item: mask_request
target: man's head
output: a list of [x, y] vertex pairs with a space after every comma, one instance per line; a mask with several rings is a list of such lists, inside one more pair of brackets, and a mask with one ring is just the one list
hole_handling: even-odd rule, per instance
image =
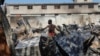
[[52, 19], [48, 20], [48, 24], [52, 24], [52, 20], [50, 20]]

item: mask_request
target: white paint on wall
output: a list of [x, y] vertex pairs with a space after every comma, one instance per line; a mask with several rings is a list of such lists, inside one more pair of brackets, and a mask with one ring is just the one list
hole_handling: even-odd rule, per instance
[[[61, 15], [53, 16], [38, 16], [28, 17], [26, 18], [33, 29], [34, 28], [38, 28], [42, 27], [43, 28], [47, 26], [48, 25], [48, 21], [50, 18], [53, 22], [53, 24], [62, 26], [62, 24], [67, 24], [65, 25], [74, 24], [78, 24], [80, 26], [86, 25], [90, 23], [95, 23], [96, 25], [100, 25], [99, 21], [100, 19], [100, 15], [96, 15], [92, 14], [93, 15], [86, 15], [88, 14], [84, 15], [71, 15], [63, 14], [59, 14]], [[12, 27], [15, 27], [17, 25], [12, 25], [17, 23], [11, 22]], [[16, 18], [15, 17], [15, 19], [16, 19]], [[11, 19], [11, 21], [12, 21], [12, 20]]]

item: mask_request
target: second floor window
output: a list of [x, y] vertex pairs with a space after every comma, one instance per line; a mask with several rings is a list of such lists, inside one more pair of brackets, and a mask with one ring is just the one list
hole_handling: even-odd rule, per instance
[[79, 5], [79, 7], [82, 7], [82, 5]]
[[94, 8], [94, 5], [88, 5], [88, 8]]
[[27, 6], [28, 9], [33, 9], [33, 6]]
[[41, 8], [43, 9], [47, 9], [47, 6], [46, 5], [42, 5]]
[[69, 5], [69, 9], [74, 9], [74, 5]]
[[60, 5], [55, 5], [55, 9], [60, 9]]
[[100, 9], [100, 6], [97, 7]]
[[19, 9], [19, 6], [14, 6], [14, 9]]

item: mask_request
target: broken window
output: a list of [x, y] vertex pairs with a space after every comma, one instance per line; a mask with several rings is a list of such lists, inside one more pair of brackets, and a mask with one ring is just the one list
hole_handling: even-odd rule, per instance
[[74, 9], [74, 5], [69, 5], [69, 9]]
[[88, 8], [94, 8], [94, 5], [88, 5]]
[[79, 5], [79, 7], [82, 7], [82, 5]]
[[41, 9], [42, 8], [43, 9], [47, 9], [47, 6], [46, 5], [42, 5]]
[[17, 4], [15, 7], [14, 5], [14, 9], [19, 9], [19, 6]]
[[45, 16], [45, 14], [41, 14], [41, 16]]
[[33, 9], [33, 6], [27, 6], [28, 9]]
[[100, 6], [97, 7], [100, 9]]
[[54, 5], [55, 9], [60, 9], [60, 5], [55, 5], [55, 7]]

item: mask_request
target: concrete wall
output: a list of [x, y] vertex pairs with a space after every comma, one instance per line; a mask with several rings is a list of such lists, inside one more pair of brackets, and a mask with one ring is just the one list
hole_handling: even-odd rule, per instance
[[[57, 25], [61, 25], [62, 27], [62, 24], [68, 24], [66, 25], [71, 24], [79, 24], [77, 25], [81, 26], [91, 23], [95, 23], [96, 25], [100, 25], [99, 20], [100, 22], [100, 15], [93, 15], [95, 14], [89, 15], [71, 15], [61, 14], [57, 16], [41, 16], [27, 17], [22, 17], [25, 19], [26, 18], [31, 26], [33, 28], [46, 27], [47, 23], [48, 25], [48, 20], [51, 19], [53, 20], [53, 24]], [[16, 21], [16, 17], [14, 22], [14, 17], [12, 21], [11, 19], [11, 23], [10, 21], [12, 28], [15, 28], [17, 26]]]
[[41, 5], [36, 5], [38, 6], [33, 6], [33, 9], [27, 9], [27, 6], [19, 6], [19, 9], [14, 9], [14, 7], [12, 6], [7, 6], [7, 15], [16, 14], [53, 14], [57, 13], [55, 14], [64, 13], [90, 13], [94, 12], [98, 10], [98, 5], [94, 5], [94, 8], [88, 8], [88, 5], [82, 5], [80, 8], [79, 5], [74, 5], [74, 9], [69, 9], [68, 6], [70, 5], [61, 5], [61, 8], [60, 9], [56, 9], [55, 10], [54, 5], [49, 5], [48, 4], [47, 9], [41, 9]]

